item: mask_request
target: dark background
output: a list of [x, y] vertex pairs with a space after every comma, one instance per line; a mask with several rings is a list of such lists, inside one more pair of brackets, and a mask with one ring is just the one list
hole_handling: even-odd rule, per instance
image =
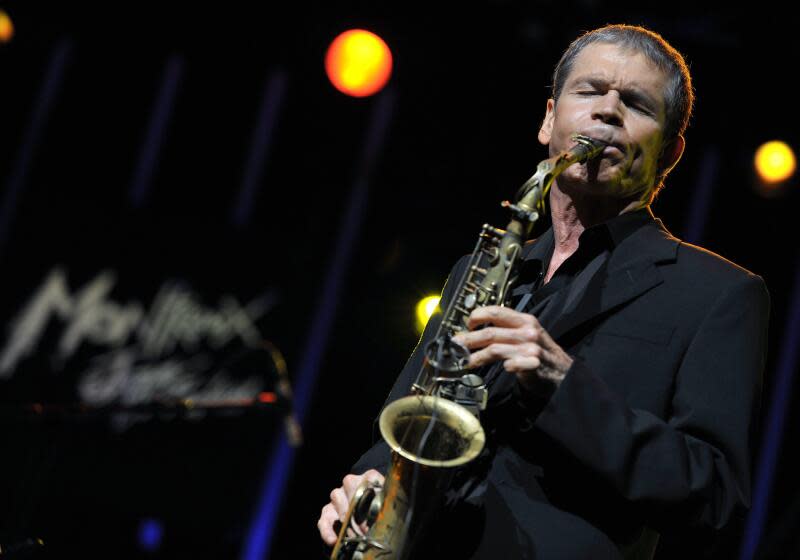
[[[471, 249], [482, 222], [502, 226], [507, 219], [498, 202], [513, 195], [547, 153], [537, 141], [553, 68], [564, 48], [582, 31], [612, 22], [643, 24], [660, 33], [686, 56], [693, 74], [697, 101], [684, 156], [652, 209], [675, 235], [685, 238], [705, 158], [712, 152], [721, 156], [703, 234], [689, 239], [763, 276], [771, 293], [770, 355], [765, 374], [765, 414], [772, 399], [772, 383], [781, 353], [798, 255], [794, 219], [799, 207], [796, 178], [775, 196], [764, 197], [753, 187], [752, 156], [759, 143], [778, 138], [797, 146], [796, 90], [790, 84], [799, 51], [786, 15], [730, 5], [717, 13], [690, 3], [657, 8], [592, 1], [495, 1], [451, 9], [351, 2], [249, 7], [115, 2], [115, 8], [0, 1], [15, 22], [16, 37], [0, 49], [0, 191], [6, 199], [54, 48], [68, 53], [63, 76], [30, 155], [30, 163], [0, 246], [0, 321], [8, 324], [54, 264], [66, 267], [75, 286], [109, 268], [120, 272], [115, 298], [148, 298], [163, 279], [179, 278], [210, 301], [227, 291], [246, 299], [270, 290], [279, 302], [262, 323], [263, 333], [286, 355], [290, 376], [296, 375], [327, 276], [377, 98], [354, 99], [337, 92], [326, 80], [322, 58], [331, 39], [348, 28], [363, 27], [382, 36], [394, 53], [394, 71], [386, 92], [394, 100], [385, 140], [372, 166], [364, 215], [348, 261], [332, 327], [304, 422], [304, 445], [298, 450], [275, 531], [273, 558], [322, 558], [315, 522], [328, 494], [370, 442], [371, 422], [416, 340], [413, 307], [419, 297], [439, 291], [453, 262]], [[5, 486], [0, 543], [41, 535], [54, 557], [238, 557], [256, 504], [278, 417], [269, 413], [193, 422], [153, 419], [123, 433], [111, 432], [102, 419], [5, 420], [3, 457]], [[792, 398], [760, 557], [791, 557], [800, 551], [793, 532], [800, 500], [793, 475], [799, 467], [789, 444], [796, 434], [797, 398]], [[285, 77], [285, 92], [249, 222], [237, 226], [231, 218], [240, 188], [265, 84], [276, 72]], [[148, 197], [137, 207], [131, 202], [130, 189], [167, 60], [181, 60], [180, 80]], [[47, 395], [51, 383], [41, 355], [29, 362], [30, 384], [1, 385], [2, 401], [10, 406]], [[160, 554], [139, 552], [136, 535], [141, 518], [161, 519], [165, 538]]]

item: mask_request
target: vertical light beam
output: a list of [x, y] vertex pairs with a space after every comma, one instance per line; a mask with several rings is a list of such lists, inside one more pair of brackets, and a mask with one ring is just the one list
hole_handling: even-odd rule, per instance
[[[367, 198], [370, 177], [378, 156], [383, 147], [394, 104], [394, 90], [388, 89], [376, 97], [357, 172], [339, 227], [339, 234], [327, 270], [315, 312], [302, 354], [303, 360], [298, 369], [297, 379], [294, 389], [294, 408], [298, 421], [303, 424], [322, 359], [326, 350], [342, 290], [343, 283], [358, 237]], [[259, 503], [253, 519], [241, 558], [245, 560], [263, 560], [268, 557], [284, 493], [287, 487], [295, 454], [285, 435], [280, 434], [270, 456], [270, 463], [262, 488]]]
[[158, 157], [165, 139], [167, 127], [172, 114], [176, 94], [183, 70], [183, 58], [177, 55], [173, 55], [167, 60], [162, 77], [161, 86], [156, 99], [155, 109], [152, 114], [144, 141], [140, 150], [139, 160], [130, 189], [130, 201], [133, 207], [138, 209], [142, 207], [151, 189], [154, 173], [158, 163]]
[[30, 122], [24, 134], [16, 161], [7, 181], [5, 193], [0, 211], [0, 252], [4, 248], [15, 214], [19, 198], [26, 181], [35, 150], [41, 140], [42, 134], [63, 80], [64, 71], [72, 52], [72, 42], [68, 39], [62, 39], [53, 49], [35, 105]]
[[712, 145], [707, 147], [701, 162], [700, 171], [689, 208], [689, 216], [685, 226], [684, 239], [690, 243], [700, 245], [703, 241], [706, 224], [713, 196], [713, 191], [718, 181], [720, 155], [719, 146]]
[[755, 480], [751, 508], [748, 516], [740, 552], [740, 560], [750, 560], [754, 557], [762, 535], [767, 517], [773, 482], [791, 396], [794, 375], [797, 370], [800, 345], [800, 282], [800, 258], [796, 266], [792, 292], [787, 320], [781, 345], [777, 371], [774, 379], [767, 417], [764, 427]]
[[286, 74], [280, 70], [275, 70], [269, 77], [266, 83], [259, 113], [253, 133], [251, 143], [251, 148], [247, 160], [242, 184], [236, 204], [233, 209], [231, 217], [233, 223], [236, 227], [240, 228], [248, 224], [252, 215], [254, 200], [263, 175], [263, 170], [268, 157], [286, 88]]

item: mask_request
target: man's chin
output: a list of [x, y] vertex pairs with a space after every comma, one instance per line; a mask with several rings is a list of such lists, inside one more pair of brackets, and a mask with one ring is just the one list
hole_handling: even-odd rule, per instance
[[617, 174], [608, 174], [604, 173], [596, 175], [588, 174], [583, 173], [577, 176], [573, 174], [565, 177], [563, 176], [557, 179], [559, 187], [562, 192], [598, 196], [613, 196], [619, 189], [620, 181]]

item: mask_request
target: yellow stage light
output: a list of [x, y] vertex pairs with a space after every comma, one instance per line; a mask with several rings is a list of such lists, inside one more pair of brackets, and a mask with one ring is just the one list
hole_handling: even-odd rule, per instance
[[796, 168], [796, 158], [790, 146], [781, 141], [770, 141], [761, 145], [756, 152], [754, 160], [754, 164], [758, 175], [763, 182], [770, 184], [780, 183], [792, 176]]
[[6, 43], [10, 41], [14, 34], [14, 26], [12, 21], [9, 15], [4, 10], [0, 10], [0, 43]]
[[441, 297], [437, 295], [432, 295], [424, 298], [419, 301], [416, 307], [416, 322], [417, 330], [420, 334], [424, 329], [429, 319], [437, 309]]
[[375, 34], [361, 29], [355, 29], [344, 32], [336, 37], [328, 49], [325, 59], [325, 68], [330, 81], [339, 91], [354, 97], [365, 97], [380, 91], [385, 85], [391, 75], [392, 65], [392, 57], [391, 52], [385, 42]]

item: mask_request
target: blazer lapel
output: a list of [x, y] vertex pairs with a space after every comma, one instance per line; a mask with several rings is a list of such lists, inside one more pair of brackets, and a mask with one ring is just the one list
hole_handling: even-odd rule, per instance
[[623, 240], [611, 253], [605, 265], [599, 268], [590, 279], [584, 292], [565, 308], [561, 315], [556, 321], [549, 333], [554, 340], [561, 338], [577, 327], [592, 319], [619, 307], [651, 289], [661, 283], [663, 279], [658, 267], [659, 263], [674, 261], [680, 241], [670, 235], [657, 218], [641, 227]]

